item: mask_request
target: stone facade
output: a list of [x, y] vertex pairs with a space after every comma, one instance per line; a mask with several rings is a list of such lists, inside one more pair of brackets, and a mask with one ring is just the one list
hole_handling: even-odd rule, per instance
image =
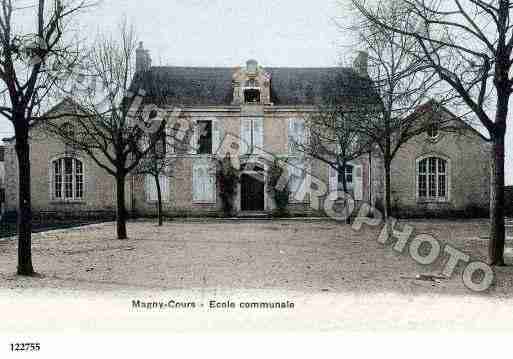
[[[272, 212], [275, 206], [267, 184], [267, 158], [271, 155], [303, 166], [305, 195], [292, 200], [289, 206], [291, 213], [320, 215], [327, 194], [337, 187], [338, 176], [333, 185], [333, 172], [327, 164], [318, 160], [306, 159], [291, 150], [289, 143], [293, 121], [303, 121], [316, 110], [315, 102], [324, 94], [323, 82], [330, 80], [331, 73], [338, 70], [322, 69], [305, 69], [261, 68], [255, 60], [248, 61], [245, 68], [226, 69], [192, 68], [151, 68], [148, 54], [141, 46], [138, 51], [139, 72], [133, 84], [166, 88], [169, 101], [167, 108], [170, 112], [179, 105], [180, 111], [179, 117], [167, 123], [168, 130], [176, 127], [176, 122], [193, 129], [194, 134], [188, 140], [194, 150], [179, 151], [178, 147], [169, 146], [168, 155], [174, 159], [172, 176], [163, 179], [167, 191], [164, 202], [165, 215], [219, 215], [222, 207], [216, 182], [208, 179], [216, 158], [222, 158], [229, 151], [235, 167], [242, 168], [249, 163], [255, 163], [263, 168], [263, 190], [256, 192], [263, 204], [260, 212]], [[422, 134], [411, 140], [400, 150], [392, 164], [392, 190], [395, 213], [399, 215], [442, 215], [458, 212], [465, 213], [474, 208], [486, 210], [489, 198], [489, 146], [477, 132], [462, 125], [462, 130], [455, 133], [440, 133], [434, 138]], [[100, 212], [115, 212], [115, 179], [93, 162], [87, 155], [73, 152], [61, 141], [50, 135], [40, 125], [31, 131], [32, 205], [35, 212], [77, 213]], [[351, 187], [357, 203], [366, 202], [374, 203], [383, 199], [383, 168], [381, 158], [376, 154], [367, 154], [352, 162]], [[127, 209], [135, 215], [152, 216], [156, 214], [156, 202], [151, 183], [144, 175], [133, 175], [126, 180]], [[82, 170], [75, 174], [83, 177], [70, 180], [70, 199], [55, 198], [56, 186], [66, 191], [66, 185], [56, 184], [63, 177], [56, 176], [55, 160], [60, 158], [74, 158], [80, 161]], [[12, 139], [6, 145], [6, 209], [13, 211], [17, 208], [17, 162]], [[344, 69], [340, 74], [347, 84], [347, 96], [355, 96], [367, 82], [365, 56], [361, 54], [354, 69]], [[208, 123], [210, 140], [207, 151], [195, 147], [203, 133], [196, 132], [199, 123]], [[239, 183], [235, 200], [235, 211], [240, 214], [248, 210], [242, 206], [248, 189]], [[211, 197], [198, 197], [198, 188], [207, 188], [213, 192]], [[421, 196], [423, 185], [418, 182], [423, 180], [426, 191], [425, 198]], [[419, 174], [419, 165], [430, 167]], [[76, 183], [83, 183], [82, 192]], [[199, 182], [198, 173], [203, 176]]]
[[[476, 216], [485, 215], [489, 208], [490, 184], [490, 166], [491, 146], [481, 135], [474, 130], [465, 126], [461, 126], [461, 130], [454, 132], [446, 132], [440, 131], [435, 139], [431, 138], [425, 133], [413, 138], [400, 149], [392, 163], [391, 174], [392, 202], [395, 214], [408, 217], [415, 216], [445, 216], [449, 215]], [[447, 196], [443, 199], [424, 199], [418, 197], [418, 161], [428, 157], [442, 158], [447, 161]]]
[[[49, 212], [59, 216], [78, 216], [101, 215], [107, 213], [115, 213], [115, 198], [116, 194], [113, 177], [95, 164], [93, 160], [85, 154], [73, 151], [59, 139], [47, 133], [43, 126], [36, 126], [31, 130], [30, 149], [31, 173], [31, 190], [32, 206], [34, 213]], [[59, 199], [54, 197], [53, 185], [52, 164], [55, 159], [70, 157], [80, 160], [83, 165], [83, 195], [81, 199]], [[18, 163], [14, 146], [14, 140], [7, 140], [5, 165], [6, 175], [6, 211], [15, 211], [18, 205]]]

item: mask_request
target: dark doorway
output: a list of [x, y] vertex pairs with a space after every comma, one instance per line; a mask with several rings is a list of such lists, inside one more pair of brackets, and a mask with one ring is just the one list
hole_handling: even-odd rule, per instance
[[241, 211], [264, 211], [264, 178], [263, 173], [259, 172], [252, 172], [250, 173], [243, 173], [241, 176]]

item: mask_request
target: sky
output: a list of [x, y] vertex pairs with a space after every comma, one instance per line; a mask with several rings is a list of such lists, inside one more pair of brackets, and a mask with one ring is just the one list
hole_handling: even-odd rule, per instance
[[[103, 0], [99, 6], [89, 10], [78, 19], [84, 37], [90, 38], [99, 33], [113, 33], [124, 15], [135, 26], [139, 40], [144, 42], [144, 47], [150, 50], [154, 65], [196, 66], [224, 66], [233, 67], [245, 64], [248, 59], [255, 58], [262, 66], [322, 67], [349, 64], [357, 49], [353, 46], [354, 34], [337, 26], [337, 21], [345, 26], [352, 22], [345, 0], [320, 0], [314, 1], [280, 0], [253, 1], [237, 0], [148, 0], [144, 2], [131, 0]], [[513, 126], [507, 135], [507, 184], [513, 184]], [[11, 125], [5, 119], [0, 119], [0, 137], [12, 135]]]

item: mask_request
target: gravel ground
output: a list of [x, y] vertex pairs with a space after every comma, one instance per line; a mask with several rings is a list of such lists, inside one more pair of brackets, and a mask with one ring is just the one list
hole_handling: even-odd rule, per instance
[[[445, 262], [445, 258], [431, 266], [419, 266], [409, 256], [396, 253], [391, 246], [378, 243], [379, 230], [365, 226], [358, 233], [349, 226], [321, 220], [237, 221], [208, 220], [204, 221], [173, 221], [160, 228], [150, 222], [135, 222], [128, 225], [130, 240], [115, 240], [115, 227], [113, 223], [35, 234], [33, 244], [35, 269], [42, 274], [42, 278], [19, 278], [14, 273], [16, 265], [16, 241], [0, 241], [0, 306], [23, 307], [25, 321], [15, 309], [3, 317], [0, 330], [60, 330], [64, 327], [85, 330], [151, 330], [249, 329], [254, 330], [311, 330], [428, 329], [513, 329], [513, 267], [497, 268], [495, 286], [485, 293], [474, 293], [465, 288], [461, 280], [461, 267], [450, 279], [415, 280], [417, 274], [438, 275]], [[488, 228], [485, 221], [408, 221], [415, 229], [415, 233], [427, 233], [469, 254], [474, 259], [485, 259]], [[235, 309], [229, 312], [208, 308], [212, 299], [221, 301], [230, 300], [236, 303], [247, 301], [292, 301], [296, 307], [278, 312]], [[143, 301], [169, 300], [194, 301], [198, 306], [195, 310], [183, 309], [158, 313], [132, 308], [131, 301], [139, 298]], [[508, 240], [507, 262], [511, 264], [513, 243]], [[203, 311], [211, 312], [206, 318]]]

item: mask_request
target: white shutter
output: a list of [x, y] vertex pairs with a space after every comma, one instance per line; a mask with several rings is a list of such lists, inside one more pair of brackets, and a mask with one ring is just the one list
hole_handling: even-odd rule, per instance
[[354, 199], [359, 201], [363, 200], [363, 181], [362, 166], [360, 165], [355, 165], [353, 168], [353, 183]]
[[211, 203], [215, 202], [215, 176], [210, 169], [210, 165], [208, 159], [198, 158], [193, 163], [193, 202], [207, 202]]
[[308, 201], [311, 201], [310, 195], [311, 187], [311, 160], [305, 158], [304, 167], [304, 175], [305, 177], [303, 182], [304, 188], [301, 189], [304, 193], [304, 197], [303, 201], [305, 202], [307, 201], [306, 196], [308, 193]]
[[290, 154], [294, 153], [294, 142], [296, 137], [294, 132], [295, 130], [295, 119], [289, 119], [288, 128], [288, 151]]
[[141, 138], [141, 149], [143, 152], [148, 150], [148, 149], [150, 145], [150, 138], [148, 134], [144, 134]]
[[310, 186], [308, 175], [305, 170], [306, 167], [304, 159], [297, 159], [289, 161], [288, 172], [289, 170], [289, 188], [291, 192], [291, 200], [295, 202], [304, 202], [306, 194], [309, 190], [309, 184]]
[[329, 191], [330, 193], [335, 192], [338, 190], [338, 171], [337, 171], [331, 166], [329, 166]]
[[189, 150], [189, 154], [195, 154], [197, 153], [198, 141], [198, 130], [199, 132], [198, 126], [196, 121], [194, 120], [192, 123], [192, 134], [190, 137]]
[[303, 145], [305, 142], [305, 123], [303, 119], [295, 119], [294, 124], [294, 130], [295, 142], [298, 144]]
[[254, 153], [263, 153], [264, 139], [264, 122], [263, 118], [259, 118], [257, 119], [253, 119], [253, 137]]
[[165, 138], [166, 150], [166, 154], [171, 154], [175, 153], [175, 148], [174, 135], [171, 121], [167, 121], [165, 127]]
[[217, 154], [219, 152], [221, 144], [222, 138], [222, 129], [218, 120], [214, 119], [213, 121], [212, 119], [212, 152], [213, 154]]
[[203, 187], [202, 182], [204, 175], [204, 165], [203, 161], [195, 160], [193, 163], [193, 178], [192, 182], [193, 186], [193, 201], [198, 202], [203, 201]]
[[215, 175], [212, 171], [210, 167], [210, 164], [207, 164], [206, 179], [205, 178], [206, 194], [206, 201], [210, 203], [215, 203], [216, 201], [216, 192], [215, 179]]
[[161, 190], [162, 197], [162, 201], [169, 201], [169, 181], [168, 177], [164, 175], [160, 175], [159, 177], [159, 181]]
[[250, 151], [251, 143], [252, 145], [251, 138], [251, 131], [252, 123], [251, 119], [247, 119], [243, 118], [241, 120], [241, 125], [240, 146], [240, 154], [248, 154]]
[[147, 201], [156, 201], [158, 200], [157, 195], [157, 190], [154, 178], [153, 176], [149, 174], [145, 176], [145, 187], [146, 197]]

